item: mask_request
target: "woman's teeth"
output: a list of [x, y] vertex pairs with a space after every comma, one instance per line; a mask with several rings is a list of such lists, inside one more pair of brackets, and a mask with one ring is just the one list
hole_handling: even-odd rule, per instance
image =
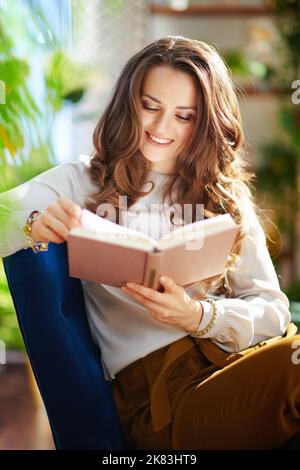
[[172, 140], [166, 139], [162, 139], [154, 136], [150, 134], [147, 135], [151, 138], [149, 139], [153, 140], [155, 142], [162, 144], [166, 144], [172, 142]]

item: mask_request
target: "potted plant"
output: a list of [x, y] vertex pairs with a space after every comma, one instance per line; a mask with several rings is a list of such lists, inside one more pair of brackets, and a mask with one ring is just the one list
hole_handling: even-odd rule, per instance
[[300, 105], [292, 100], [295, 85], [300, 78], [300, 0], [273, 0], [273, 4], [276, 17], [276, 24], [282, 41], [281, 54], [281, 65], [276, 72], [276, 80], [282, 90], [280, 108], [278, 114], [279, 123], [283, 131], [281, 137], [263, 146], [262, 151], [264, 156], [263, 164], [257, 171], [257, 187], [260, 195], [268, 198], [273, 212], [273, 221], [279, 229], [282, 238], [275, 234], [278, 246], [276, 263], [280, 270], [283, 265], [290, 266], [286, 273], [287, 280], [285, 284], [285, 291], [291, 302], [291, 310], [294, 320], [299, 322], [300, 300], [300, 170]]
[[[53, 41], [54, 48], [48, 47], [44, 54], [47, 59], [43, 78], [46, 98], [40, 103], [30, 87], [31, 69], [31, 63], [22, 56], [16, 54], [16, 42], [20, 42], [18, 25], [21, 21], [26, 24], [24, 20], [25, 10], [21, 13], [14, 10], [14, 6], [9, 4], [6, 9], [0, 5], [0, 81], [1, 85], [0, 108], [0, 192], [6, 191], [30, 179], [55, 165], [53, 146], [51, 139], [51, 125], [56, 112], [60, 110], [66, 100], [76, 104], [82, 97], [85, 90], [87, 73], [75, 62], [70, 60], [67, 54], [58, 49], [58, 40]], [[14, 308], [5, 276], [3, 266], [0, 261], [0, 293], [1, 303], [0, 326], [0, 339], [5, 343], [8, 359], [11, 351], [25, 352], [24, 344], [20, 333]], [[7, 221], [9, 216], [9, 200], [4, 206], [0, 206], [0, 240], [2, 236], [1, 229]], [[37, 391], [29, 363], [27, 359], [27, 364], [35, 401], [40, 403], [40, 397]], [[37, 12], [37, 16], [41, 19], [41, 28], [45, 31], [49, 30], [42, 21], [44, 17]], [[80, 77], [72, 82], [70, 76], [74, 73]], [[23, 32], [22, 41], [27, 33]], [[24, 3], [17, 7], [24, 8]]]

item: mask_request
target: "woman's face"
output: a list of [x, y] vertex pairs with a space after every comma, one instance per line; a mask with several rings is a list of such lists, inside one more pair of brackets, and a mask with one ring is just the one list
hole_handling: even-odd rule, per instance
[[[193, 78], [186, 73], [173, 69], [168, 66], [163, 65], [154, 67], [148, 71], [144, 79], [142, 89], [139, 106], [139, 110], [143, 133], [143, 143], [140, 149], [146, 159], [152, 162], [152, 169], [162, 173], [173, 173], [177, 158], [188, 143], [191, 134], [195, 126], [197, 111], [197, 89]], [[154, 142], [151, 137], [163, 139], [163, 142]]]

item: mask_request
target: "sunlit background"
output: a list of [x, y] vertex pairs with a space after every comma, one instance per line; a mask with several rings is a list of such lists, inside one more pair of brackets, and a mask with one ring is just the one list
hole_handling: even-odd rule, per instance
[[[231, 70], [233, 78], [239, 86], [239, 97], [247, 143], [247, 157], [257, 175], [255, 189], [259, 206], [266, 210], [268, 245], [282, 288], [289, 296], [293, 321], [300, 323], [300, 106], [296, 98], [300, 83], [300, 1], [262, 0], [219, 1], [173, 0], [150, 1], [140, 0], [0, 0], [0, 193], [9, 189], [54, 166], [92, 152], [92, 133], [109, 97], [114, 83], [126, 61], [146, 44], [166, 34], [177, 34], [205, 41], [217, 48]], [[24, 449], [53, 448], [50, 432], [39, 396], [33, 382], [1, 262], [0, 271], [0, 344], [5, 344], [7, 365], [0, 365], [0, 449]]]

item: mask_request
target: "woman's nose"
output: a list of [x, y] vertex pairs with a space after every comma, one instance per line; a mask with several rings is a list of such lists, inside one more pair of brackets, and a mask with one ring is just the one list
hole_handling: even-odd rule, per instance
[[154, 128], [157, 133], [161, 134], [161, 136], [168, 138], [168, 135], [167, 135], [171, 128], [171, 116], [169, 116], [165, 114], [165, 115], [156, 116], [154, 123], [155, 127]]

